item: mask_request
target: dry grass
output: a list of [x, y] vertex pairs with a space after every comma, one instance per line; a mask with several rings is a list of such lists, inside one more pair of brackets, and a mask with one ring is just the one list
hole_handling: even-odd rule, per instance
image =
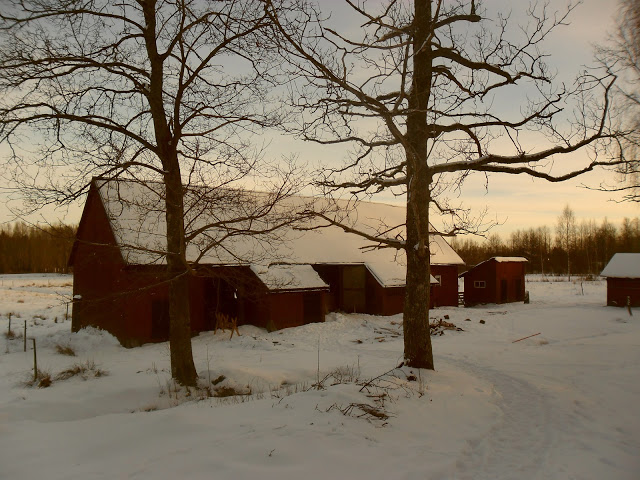
[[29, 380], [24, 382], [24, 386], [29, 387], [47, 388], [53, 383], [53, 379], [50, 371], [42, 370], [38, 369], [37, 374], [35, 379], [31, 374]]
[[108, 375], [108, 372], [97, 367], [95, 363], [91, 360], [85, 361], [87, 362], [73, 364], [69, 369], [64, 370], [55, 376], [55, 381], [66, 380], [75, 376], [78, 376], [85, 380], [89, 378], [97, 378]]
[[70, 345], [56, 344], [55, 349], [56, 347], [56, 352], [62, 355], [71, 356], [76, 356], [75, 352]]
[[221, 386], [214, 388], [213, 393], [213, 397], [220, 398], [239, 396], [243, 395], [246, 396], [252, 396], [252, 391], [251, 387], [247, 385], [247, 386], [241, 389], [238, 389], [232, 386]]
[[24, 337], [24, 333], [21, 331], [16, 331], [12, 329], [7, 331], [3, 333], [4, 337], [8, 340], [22, 339]]
[[29, 379], [23, 383], [24, 386], [31, 387], [45, 388], [51, 386], [53, 382], [66, 380], [75, 376], [79, 376], [85, 380], [89, 378], [96, 378], [108, 375], [108, 372], [97, 367], [93, 361], [87, 361], [83, 363], [77, 363], [66, 369], [54, 376], [48, 371], [38, 369], [36, 379], [31, 374]]

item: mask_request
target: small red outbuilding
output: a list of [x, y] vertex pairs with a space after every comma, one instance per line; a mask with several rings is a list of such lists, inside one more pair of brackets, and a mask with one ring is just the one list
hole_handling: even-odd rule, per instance
[[640, 253], [617, 253], [611, 259], [602, 272], [601, 275], [607, 278], [607, 305], [614, 306], [640, 306]]
[[523, 301], [525, 296], [525, 264], [528, 260], [523, 257], [493, 257], [477, 265], [460, 275], [464, 280], [464, 300], [465, 306], [490, 303], [506, 303]]

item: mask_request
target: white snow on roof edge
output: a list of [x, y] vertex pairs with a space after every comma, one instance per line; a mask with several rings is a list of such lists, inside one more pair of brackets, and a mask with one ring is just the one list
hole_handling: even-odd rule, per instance
[[309, 290], [325, 290], [330, 287], [323, 281], [315, 270], [309, 265], [274, 265], [268, 266], [251, 265], [251, 269], [269, 290], [274, 291]]
[[[393, 262], [367, 262], [365, 265], [367, 269], [381, 286], [384, 288], [399, 287], [406, 287], [406, 267]], [[430, 274], [430, 284], [439, 284], [439, 282]]]
[[601, 273], [602, 276], [616, 278], [640, 278], [640, 253], [616, 253], [605, 267]]

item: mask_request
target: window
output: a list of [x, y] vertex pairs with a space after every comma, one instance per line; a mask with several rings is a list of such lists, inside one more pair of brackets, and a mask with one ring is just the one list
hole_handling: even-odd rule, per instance
[[486, 288], [486, 282], [484, 281], [474, 281], [474, 288]]
[[437, 286], [441, 286], [442, 284], [442, 282], [441, 275], [434, 275], [435, 280], [438, 282], [437, 285]]

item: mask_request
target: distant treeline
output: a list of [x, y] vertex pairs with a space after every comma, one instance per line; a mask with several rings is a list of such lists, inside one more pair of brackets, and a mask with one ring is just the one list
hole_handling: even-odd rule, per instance
[[68, 273], [69, 269], [67, 265], [77, 227], [62, 224], [40, 227], [32, 226], [21, 222], [8, 225], [0, 226], [0, 273]]
[[621, 252], [640, 252], [640, 223], [638, 218], [632, 219], [625, 218], [618, 227], [605, 219], [598, 225], [594, 220], [584, 221], [579, 224], [559, 217], [554, 236], [548, 226], [515, 231], [506, 240], [497, 234], [492, 234], [485, 240], [454, 238], [451, 245], [470, 267], [494, 256], [520, 256], [528, 259], [527, 272], [532, 273], [557, 274], [599, 274], [614, 254]]
[[[495, 256], [520, 256], [528, 259], [527, 272], [532, 273], [557, 274], [599, 274], [615, 252], [640, 252], [640, 220], [625, 218], [618, 227], [605, 219], [598, 225], [593, 219], [579, 224], [559, 218], [554, 235], [548, 226], [514, 231], [506, 240], [497, 233], [491, 234], [485, 241], [472, 238], [454, 238], [451, 243], [453, 247], [469, 267]], [[42, 227], [29, 226], [23, 222], [0, 226], [0, 273], [69, 273], [68, 261], [77, 227], [61, 224]]]

